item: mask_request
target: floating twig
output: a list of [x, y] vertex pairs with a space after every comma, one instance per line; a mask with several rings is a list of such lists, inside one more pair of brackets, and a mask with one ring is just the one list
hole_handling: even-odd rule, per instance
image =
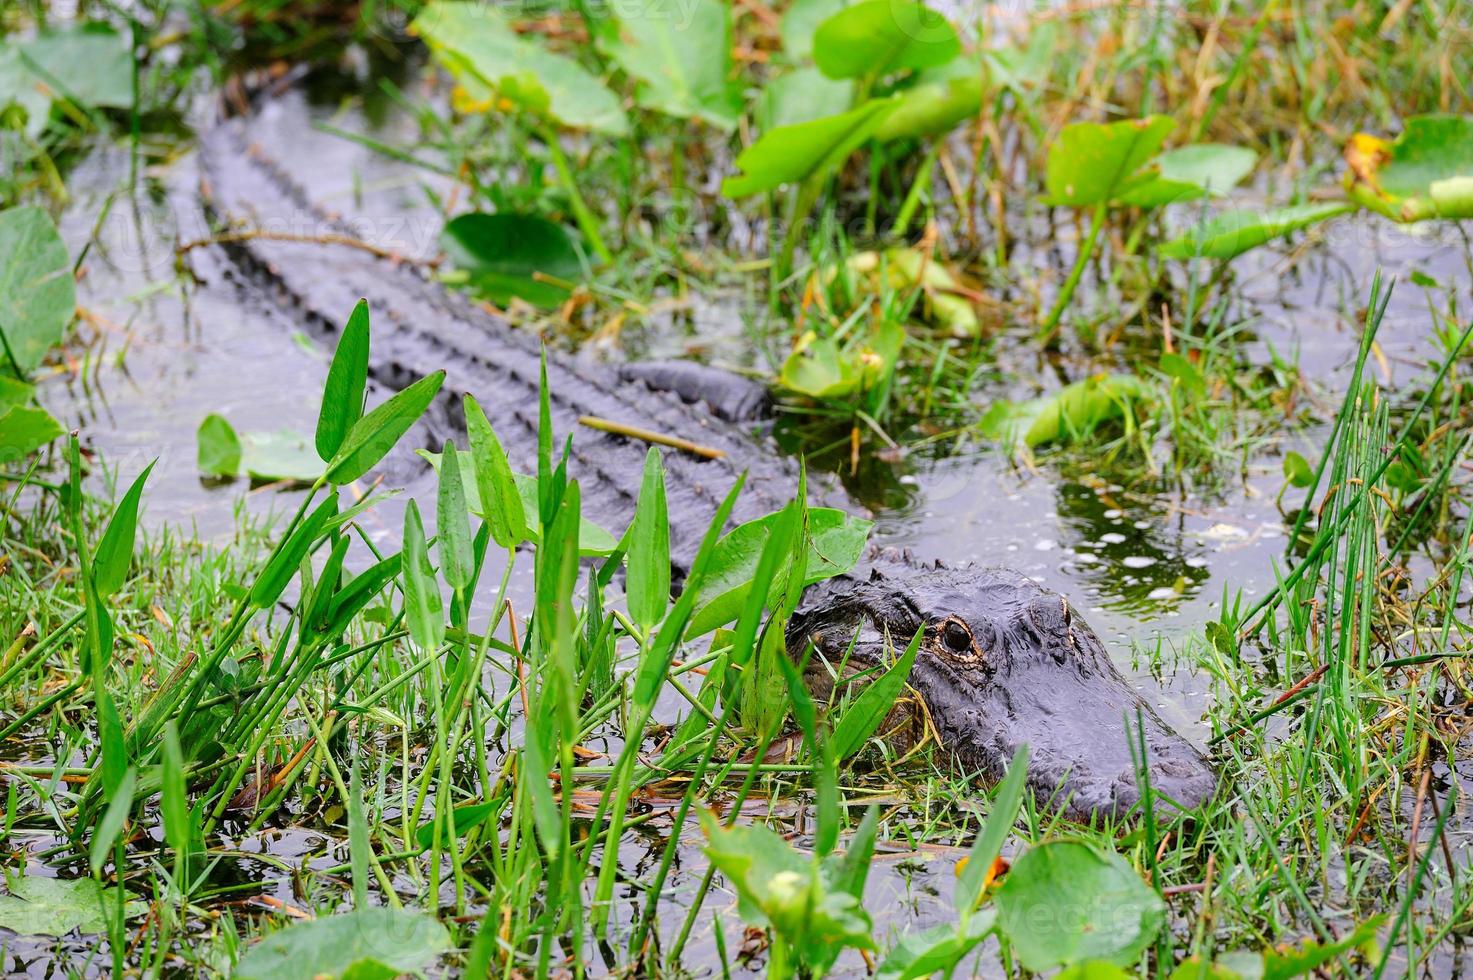
[[595, 416], [585, 415], [579, 417], [579, 423], [593, 429], [678, 449], [709, 459], [725, 458], [725, 451], [712, 447], [705, 446], [682, 438]]

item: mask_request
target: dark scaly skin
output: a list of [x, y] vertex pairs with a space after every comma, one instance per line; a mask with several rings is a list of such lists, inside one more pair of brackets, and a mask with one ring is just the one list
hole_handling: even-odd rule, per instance
[[[1218, 779], [1207, 761], [1147, 706], [1113, 665], [1100, 641], [1062, 597], [1009, 570], [920, 564], [903, 555], [874, 552], [858, 571], [809, 588], [788, 630], [789, 653], [801, 658], [811, 642], [823, 659], [808, 672], [816, 693], [833, 686], [827, 664], [839, 664], [858, 634], [847, 664], [851, 670], [884, 662], [886, 635], [901, 645], [922, 628], [926, 633], [909, 682], [923, 701], [942, 746], [965, 768], [998, 779], [1020, 743], [1032, 746], [1029, 782], [1039, 796], [1075, 818], [1127, 815], [1139, 802], [1124, 720], [1144, 719], [1153, 790], [1186, 808], [1198, 806], [1213, 794]], [[373, 322], [371, 377], [393, 390], [437, 369], [447, 369], [447, 382], [432, 423], [440, 431], [457, 432], [459, 393], [471, 392], [485, 409], [515, 466], [529, 472], [535, 465], [540, 347], [538, 341], [409, 268], [347, 247], [251, 239], [222, 247], [229, 260], [219, 274], [263, 288], [316, 338], [329, 345], [359, 296], [368, 298]], [[746, 427], [723, 420], [746, 413], [758, 400], [748, 383], [712, 374], [690, 377], [647, 366], [625, 370], [547, 352], [553, 425], [560, 439], [574, 433], [570, 470], [580, 481], [589, 517], [615, 528], [634, 511], [646, 444], [578, 425], [578, 416], [593, 415], [678, 436], [725, 452], [713, 461], [674, 451], [664, 454], [675, 572], [684, 574], [719, 502], [743, 470], [749, 475], [732, 517], [733, 525], [777, 511], [797, 489], [797, 467]], [[336, 216], [316, 206], [290, 176], [290, 167], [251, 142], [248, 117], [223, 123], [202, 141], [200, 157], [205, 204], [216, 221], [253, 227], [352, 233]], [[828, 488], [816, 487], [812, 502], [841, 503]]]

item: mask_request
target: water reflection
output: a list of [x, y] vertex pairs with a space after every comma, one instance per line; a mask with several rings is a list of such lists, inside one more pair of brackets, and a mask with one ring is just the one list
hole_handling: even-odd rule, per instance
[[1184, 516], [1162, 498], [1129, 494], [1119, 486], [1065, 482], [1058, 485], [1056, 498], [1066, 573], [1091, 585], [1105, 607], [1138, 614], [1177, 609], [1184, 601], [1196, 595], [1209, 577], [1205, 550], [1200, 540], [1187, 535]]

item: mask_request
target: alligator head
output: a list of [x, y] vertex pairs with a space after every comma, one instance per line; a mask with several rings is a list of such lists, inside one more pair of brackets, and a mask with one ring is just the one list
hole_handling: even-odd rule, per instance
[[1218, 777], [1202, 754], [1158, 717], [1114, 666], [1100, 640], [1063, 597], [1012, 571], [988, 568], [955, 569], [896, 563], [811, 586], [790, 622], [787, 637], [790, 653], [800, 657], [811, 644], [827, 664], [809, 663], [809, 684], [820, 689], [841, 663], [847, 675], [883, 663], [888, 641], [902, 649], [919, 628], [925, 631], [908, 683], [924, 702], [941, 745], [965, 769], [999, 779], [1018, 746], [1030, 745], [1028, 783], [1038, 797], [1076, 819], [1128, 816], [1141, 800], [1130, 740], [1139, 746], [1136, 717], [1143, 722], [1150, 781], [1158, 812], [1197, 807], [1215, 792]]

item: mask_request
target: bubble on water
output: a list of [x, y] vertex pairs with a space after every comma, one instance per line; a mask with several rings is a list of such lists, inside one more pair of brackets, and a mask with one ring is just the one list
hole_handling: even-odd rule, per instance
[[1157, 563], [1157, 559], [1147, 556], [1130, 555], [1123, 558], [1121, 563], [1126, 567], [1134, 569], [1142, 569], [1147, 568]]
[[1107, 544], [1119, 544], [1123, 543], [1127, 540], [1125, 536], [1117, 532], [1108, 532], [1100, 536], [1100, 542]]
[[1058, 547], [1058, 543], [1054, 540], [1045, 538], [1039, 540], [1034, 543], [1034, 550], [1042, 552], [1051, 551]]
[[1163, 586], [1152, 590], [1148, 594], [1146, 598], [1152, 601], [1164, 601], [1174, 599], [1180, 597], [1175, 588], [1168, 586]]

